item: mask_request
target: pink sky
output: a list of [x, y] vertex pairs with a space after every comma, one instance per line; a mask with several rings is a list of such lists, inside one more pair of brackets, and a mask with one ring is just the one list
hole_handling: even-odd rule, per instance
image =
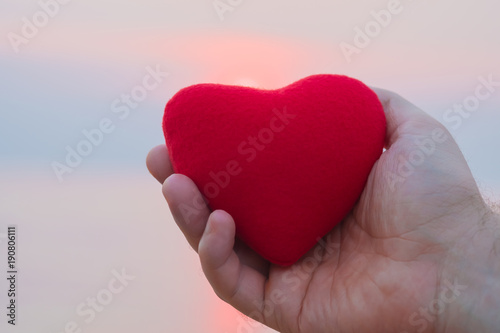
[[[108, 282], [112, 268], [125, 267], [138, 277], [84, 332], [234, 332], [239, 324], [239, 314], [217, 299], [201, 274], [198, 261], [171, 219], [157, 183], [145, 173], [144, 159], [148, 149], [163, 141], [160, 124], [163, 107], [170, 96], [186, 85], [202, 82], [255, 85], [264, 88], [277, 88], [311, 74], [320, 73], [348, 74], [369, 84], [398, 91], [440, 120], [445, 110], [473, 93], [480, 76], [492, 75], [500, 81], [499, 1], [401, 0], [402, 11], [348, 63], [339, 46], [341, 42], [354, 43], [355, 30], [373, 20], [372, 12], [386, 9], [389, 1], [369, 0], [355, 1], [244, 1], [221, 21], [209, 0], [75, 1], [63, 6], [44, 28], [15, 54], [6, 35], [20, 32], [23, 17], [31, 18], [40, 8], [36, 1], [3, 1], [0, 7], [0, 62], [2, 66], [0, 109], [3, 115], [0, 124], [0, 235], [8, 223], [19, 224], [22, 271], [20, 281], [22, 308], [19, 332], [59, 333], [66, 322], [75, 318], [74, 308], [83, 300], [99, 291]], [[79, 142], [81, 129], [92, 127], [104, 117], [110, 117], [110, 103], [142, 79], [145, 67], [158, 64], [171, 75], [151, 96], [61, 185], [51, 171], [50, 162], [64, 157], [65, 146]], [[458, 130], [453, 131], [482, 187], [491, 193], [500, 193], [499, 157], [491, 154], [500, 141], [498, 130], [500, 88]], [[0, 293], [0, 303], [5, 302], [5, 295]], [[0, 289], [4, 290], [5, 282], [0, 279]], [[0, 330], [5, 332], [5, 323], [1, 321]]]

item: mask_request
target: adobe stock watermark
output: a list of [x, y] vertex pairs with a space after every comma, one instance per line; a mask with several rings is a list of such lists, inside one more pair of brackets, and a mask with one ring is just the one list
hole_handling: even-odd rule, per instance
[[104, 287], [103, 289], [98, 290], [95, 294], [88, 297], [75, 307], [75, 313], [78, 318], [78, 320], [69, 321], [65, 323], [63, 329], [56, 333], [82, 333], [85, 326], [90, 324], [107, 308], [112, 304], [115, 299], [115, 297], [124, 292], [125, 289], [129, 286], [130, 282], [135, 280], [136, 276], [128, 275], [123, 267], [121, 271], [114, 269], [111, 272], [112, 277]]
[[231, 12], [232, 12], [244, 2], [244, 0], [214, 0], [212, 3], [215, 10], [220, 20], [220, 21], [224, 21], [226, 13]]
[[343, 41], [339, 44], [340, 49], [344, 57], [348, 63], [351, 63], [353, 55], [359, 54], [371, 44], [372, 40], [380, 35], [384, 29], [386, 29], [392, 22], [394, 17], [400, 14], [404, 8], [400, 0], [390, 0], [387, 4], [385, 9], [382, 9], [378, 11], [372, 10], [370, 13], [372, 20], [365, 23], [363, 27], [355, 26], [354, 29], [354, 36], [351, 44], [350, 43]]
[[39, 34], [41, 29], [45, 28], [51, 20], [57, 16], [61, 10], [61, 6], [65, 5], [71, 2], [73, 0], [39, 0], [38, 2], [39, 10], [37, 11], [29, 18], [25, 16], [21, 18], [21, 25], [20, 32], [8, 32], [7, 37], [15, 53], [19, 53], [21, 45], [26, 45]]
[[256, 329], [263, 326], [264, 321], [275, 313], [276, 307], [286, 302], [288, 297], [292, 294], [306, 281], [310, 278], [311, 274], [315, 271], [322, 261], [325, 254], [332, 255], [340, 249], [340, 244], [336, 243], [332, 241], [332, 234], [327, 234], [326, 239], [320, 238], [317, 239], [317, 244], [313, 252], [310, 256], [301, 259], [301, 263], [293, 265], [282, 277], [282, 282], [286, 287], [282, 289], [277, 288], [270, 291], [268, 296], [265, 301], [260, 302], [254, 301], [253, 305], [262, 311], [255, 310], [247, 316], [240, 316], [236, 332], [239, 333], [251, 333]]
[[479, 109], [481, 103], [491, 98], [500, 85], [500, 81], [494, 81], [493, 74], [489, 74], [487, 78], [482, 76], [478, 77], [479, 84], [475, 88], [472, 94], [464, 98], [462, 102], [454, 104], [454, 105], [443, 112], [443, 122], [449, 124], [453, 130], [457, 130], [462, 124], [464, 119], [468, 119], [471, 115]]
[[[427, 328], [429, 324], [434, 322], [439, 315], [443, 313], [448, 305], [456, 301], [463, 291], [469, 287], [467, 286], [458, 284], [456, 278], [453, 283], [448, 280], [444, 281], [444, 285], [437, 298], [432, 300], [427, 306], [420, 307], [419, 310], [410, 315], [408, 321], [409, 325], [417, 329], [418, 333], [424, 332]], [[406, 330], [399, 333], [409, 333]]]
[[[102, 145], [106, 137], [113, 133], [116, 128], [116, 124], [117, 120], [113, 120], [109, 117], [105, 117], [100, 120], [95, 128], [87, 129], [83, 129], [81, 132], [82, 139], [72, 146], [68, 145], [65, 147], [66, 153], [65, 157], [63, 161], [52, 161], [51, 166], [59, 182], [63, 182], [65, 175], [70, 174], [83, 163], [84, 159], [93, 153], [94, 149]], [[156, 68], [146, 67], [146, 74], [143, 78], [140, 84], [133, 87], [129, 93], [122, 94], [111, 103], [110, 110], [120, 122], [128, 118], [133, 110], [137, 109], [144, 100], [148, 97], [149, 93], [158, 88], [169, 74], [160, 70], [160, 65], [156, 65]]]
[[[244, 158], [245, 163], [251, 163], [257, 158], [259, 153], [265, 150], [274, 140], [277, 135], [285, 130], [286, 126], [298, 115], [290, 113], [285, 106], [282, 111], [275, 108], [272, 112], [273, 115], [266, 127], [262, 128], [257, 133], [248, 136], [245, 140], [238, 144], [237, 149], [238, 154]], [[230, 183], [232, 178], [240, 175], [243, 171], [244, 165], [235, 159], [227, 162], [223, 170], [209, 172], [210, 181], [200, 190], [206, 198], [212, 199], [218, 196], [221, 190], [225, 189]], [[193, 202], [189, 205], [182, 203], [179, 206], [180, 211], [187, 224], [191, 220], [192, 216], [196, 216], [200, 210], [204, 208], [206, 204], [202, 194], [194, 197]]]
[[404, 183], [406, 179], [415, 173], [416, 168], [420, 166], [431, 156], [436, 152], [438, 145], [442, 144], [450, 138], [442, 128], [436, 128], [426, 137], [418, 138], [414, 140], [415, 148], [406, 156], [400, 154], [398, 157], [398, 162], [396, 172], [391, 171], [387, 173], [387, 178], [390, 190], [394, 192], [398, 183]]
[[[414, 174], [415, 170], [425, 162], [425, 160], [435, 153], [438, 145], [447, 141], [449, 137], [443, 129], [437, 128], [432, 131], [431, 136], [415, 140], [415, 148], [407, 157], [399, 155], [396, 173], [392, 172], [388, 172], [388, 181], [391, 191], [395, 191], [397, 183], [404, 183], [407, 178]], [[464, 98], [462, 102], [454, 104], [452, 108], [447, 109], [443, 114], [443, 123], [450, 125], [452, 130], [457, 130], [463, 124], [463, 120], [470, 118], [471, 114], [477, 111], [480, 107], [481, 103], [491, 98], [500, 86], [500, 81], [495, 81], [491, 73], [486, 78], [482, 76], [478, 77], [479, 84], [475, 88], [472, 94]]]

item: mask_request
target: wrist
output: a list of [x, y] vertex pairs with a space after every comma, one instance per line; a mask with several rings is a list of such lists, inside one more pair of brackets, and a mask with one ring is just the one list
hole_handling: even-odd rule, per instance
[[439, 332], [498, 332], [500, 328], [500, 317], [498, 313], [500, 306], [500, 216], [488, 209], [468, 235], [457, 241], [450, 251], [450, 255], [441, 277], [440, 294], [445, 304], [445, 308], [438, 324]]

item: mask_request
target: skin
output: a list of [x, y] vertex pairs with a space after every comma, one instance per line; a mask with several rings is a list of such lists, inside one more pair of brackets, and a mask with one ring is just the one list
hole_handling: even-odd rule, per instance
[[[497, 312], [500, 305], [500, 249], [500, 221], [483, 200], [462, 153], [448, 131], [438, 122], [418, 108], [394, 93], [374, 88], [384, 107], [387, 120], [386, 150], [374, 166], [359, 201], [348, 216], [324, 238], [324, 242], [319, 244], [295, 264], [289, 267], [281, 267], [269, 263], [243, 244], [235, 240], [235, 225], [231, 216], [223, 211], [210, 211], [206, 204], [197, 204], [195, 212], [187, 221], [181, 212], [180, 205], [192, 206], [201, 195], [193, 182], [186, 176], [174, 174], [165, 145], [155, 147], [148, 155], [147, 164], [151, 173], [163, 186], [163, 192], [176, 222], [199, 257], [206, 277], [219, 297], [243, 313], [280, 332], [495, 332], [500, 329]], [[422, 159], [418, 160], [418, 141], [433, 140], [435, 149], [429, 148]], [[402, 161], [407, 161], [414, 156], [411, 173], [401, 172]]]

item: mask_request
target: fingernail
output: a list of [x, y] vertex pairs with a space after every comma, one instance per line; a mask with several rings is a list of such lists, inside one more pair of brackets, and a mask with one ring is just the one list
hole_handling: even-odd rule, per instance
[[215, 228], [213, 224], [214, 224], [212, 219], [210, 217], [209, 219], [205, 230], [205, 234], [208, 235], [213, 234], [215, 232]]

